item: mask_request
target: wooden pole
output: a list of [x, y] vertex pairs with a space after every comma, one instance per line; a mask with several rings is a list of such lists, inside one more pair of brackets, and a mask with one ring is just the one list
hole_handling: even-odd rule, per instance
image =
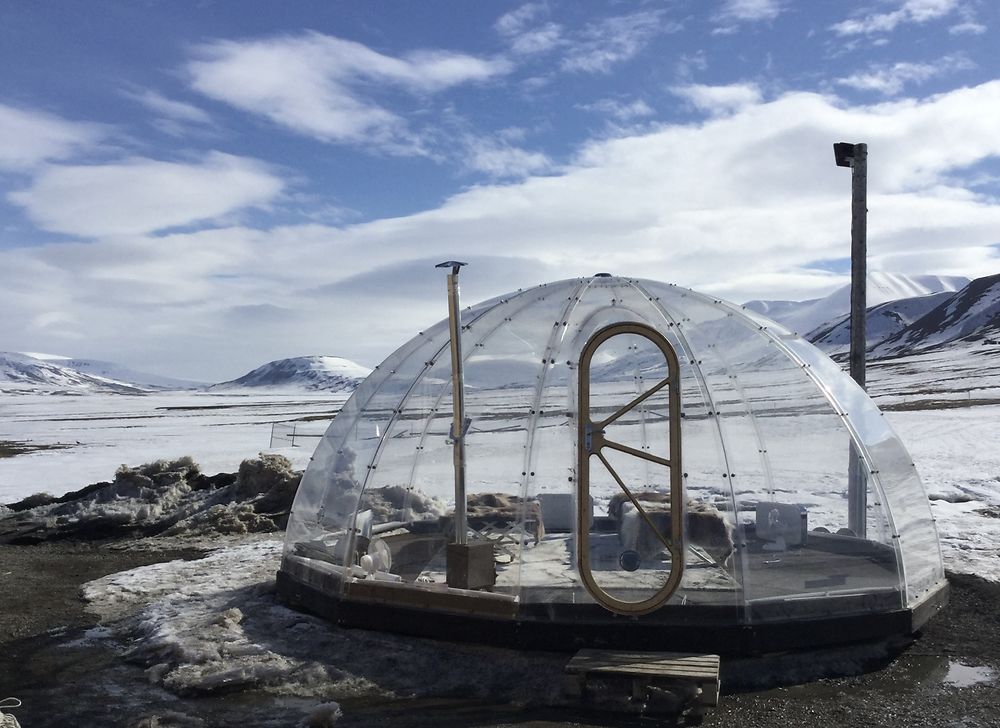
[[[851, 296], [849, 374], [862, 389], [866, 389], [866, 326], [867, 242], [866, 238], [867, 216], [867, 144], [836, 143], [834, 147], [837, 166], [850, 166], [852, 170], [851, 268], [852, 274]], [[858, 538], [866, 538], [867, 510], [867, 472], [856, 446], [852, 440], [849, 453], [848, 508], [848, 527]]]
[[461, 322], [460, 293], [458, 279], [460, 268], [467, 263], [456, 261], [448, 261], [435, 266], [439, 268], [451, 268], [447, 278], [453, 395], [453, 420], [451, 436], [453, 443], [453, 457], [455, 488], [455, 543], [463, 545], [467, 543], [467, 509], [465, 469], [465, 421], [463, 359], [461, 341], [462, 326]]
[[867, 194], [867, 143], [854, 144], [854, 153], [852, 167], [852, 202], [851, 247], [852, 271], [851, 310], [850, 375], [862, 388], [866, 388], [866, 295], [867, 273], [866, 257]]

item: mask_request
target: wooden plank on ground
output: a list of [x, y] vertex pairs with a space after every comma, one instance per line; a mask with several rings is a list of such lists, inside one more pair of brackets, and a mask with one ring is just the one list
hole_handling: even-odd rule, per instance
[[625, 652], [606, 650], [584, 649], [575, 654], [566, 667], [566, 672], [578, 675], [585, 684], [588, 674], [613, 674], [638, 680], [694, 684], [702, 690], [698, 703], [711, 706], [717, 705], [720, 686], [719, 673], [719, 655], [657, 652]]

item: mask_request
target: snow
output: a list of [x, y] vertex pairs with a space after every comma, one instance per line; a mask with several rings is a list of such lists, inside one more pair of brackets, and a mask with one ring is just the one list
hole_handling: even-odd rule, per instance
[[[866, 316], [866, 346], [870, 349], [890, 337], [899, 334], [902, 330], [953, 296], [952, 291], [933, 294], [889, 302], [868, 308]], [[827, 322], [807, 335], [806, 338], [830, 355], [849, 351], [850, 341], [850, 313], [831, 322]]]
[[[280, 561], [282, 542], [279, 537], [259, 539], [222, 548], [199, 560], [159, 563], [111, 575], [87, 583], [82, 591], [90, 609], [114, 627], [110, 636], [127, 642], [126, 659], [144, 665], [148, 680], [178, 694], [193, 696], [255, 686], [273, 693], [331, 701], [354, 697], [420, 696], [462, 694], [528, 702], [552, 701], [558, 693], [565, 659], [492, 650], [489, 660], [483, 659], [483, 648], [447, 644], [356, 630], [331, 630], [326, 622], [276, 604], [273, 578]], [[320, 715], [322, 706], [317, 705], [313, 714]]]
[[[794, 332], [804, 335], [850, 312], [850, 285], [845, 285], [823, 298], [800, 302], [774, 301], [751, 301], [744, 304], [747, 308], [766, 315]], [[969, 283], [969, 279], [957, 276], [920, 275], [910, 276], [896, 273], [870, 272], [867, 279], [867, 306], [871, 307], [887, 302], [947, 291], [957, 291]]]
[[995, 339], [1000, 332], [1000, 274], [977, 279], [906, 328], [885, 340], [872, 351], [877, 357], [909, 352], [963, 339], [974, 341]]
[[59, 365], [81, 372], [124, 382], [146, 388], [178, 390], [179, 389], [193, 389], [207, 386], [205, 382], [178, 379], [137, 371], [116, 363], [99, 360], [72, 358], [60, 358]]
[[27, 391], [76, 392], [124, 392], [138, 393], [143, 390], [134, 384], [105, 376], [78, 371], [67, 365], [68, 360], [60, 358], [39, 359], [25, 354], [7, 352], [0, 352], [0, 392], [6, 393]]
[[75, 396], [29, 392], [17, 395], [5, 394], [0, 402], [0, 441], [26, 442], [51, 448], [0, 459], [0, 502], [8, 503], [43, 490], [57, 496], [95, 482], [111, 480], [119, 465], [136, 466], [157, 460], [191, 456], [206, 474], [236, 471], [241, 461], [262, 451], [282, 453], [288, 457], [297, 470], [305, 467], [318, 438], [297, 436], [294, 447], [283, 439], [279, 447], [271, 448], [272, 423], [294, 423], [303, 419], [328, 421], [348, 397], [346, 393], [320, 392], [281, 394], [255, 392], [253, 396], [232, 393], [178, 392], [131, 395], [88, 394]]
[[17, 352], [21, 355], [51, 363], [77, 371], [140, 386], [165, 389], [180, 389], [197, 388], [207, 383], [177, 379], [136, 371], [119, 364], [100, 360], [84, 359], [61, 355], [36, 352]]
[[150, 681], [184, 694], [213, 692], [217, 690], [262, 685], [294, 684], [299, 695], [305, 689], [320, 697], [351, 694], [350, 678], [329, 673], [320, 663], [292, 658], [270, 651], [264, 643], [268, 631], [249, 630], [243, 619], [248, 613], [267, 621], [271, 627], [302, 631], [317, 631], [314, 625], [260, 597], [268, 593], [280, 558], [281, 540], [271, 539], [220, 549], [203, 559], [155, 564], [98, 579], [85, 585], [83, 591], [90, 608], [106, 620], [130, 614], [123, 627], [134, 641], [125, 657], [145, 664]]
[[29, 352], [26, 351], [22, 352], [16, 352], [28, 357], [48, 361], [65, 361], [71, 359], [72, 357], [61, 355], [37, 352]]

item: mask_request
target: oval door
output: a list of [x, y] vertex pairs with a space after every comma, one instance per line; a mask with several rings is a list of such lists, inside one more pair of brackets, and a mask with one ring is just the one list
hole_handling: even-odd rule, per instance
[[[599, 330], [587, 342], [580, 355], [578, 389], [577, 568], [587, 590], [597, 602], [612, 612], [628, 615], [648, 614], [663, 605], [680, 585], [684, 564], [679, 365], [676, 353], [664, 336], [648, 325], [637, 323], [616, 323]], [[592, 495], [599, 490], [601, 495], [611, 494], [608, 518], [593, 519]]]

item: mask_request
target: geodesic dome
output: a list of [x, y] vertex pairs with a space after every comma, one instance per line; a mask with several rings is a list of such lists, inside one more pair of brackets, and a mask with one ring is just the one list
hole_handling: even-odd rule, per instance
[[[602, 275], [543, 284], [478, 304], [462, 311], [466, 429], [454, 432], [448, 321], [442, 321], [400, 347], [361, 384], [325, 433], [301, 481], [288, 526], [278, 589], [285, 600], [344, 623], [446, 637], [563, 648], [584, 644], [699, 649], [735, 654], [856, 640], [914, 631], [944, 600], [946, 582], [930, 507], [911, 458], [875, 404], [831, 359], [796, 334], [742, 307], [666, 283]], [[453, 449], [455, 435], [465, 438], [465, 518], [457, 518]], [[464, 539], [455, 531], [465, 521]]]

